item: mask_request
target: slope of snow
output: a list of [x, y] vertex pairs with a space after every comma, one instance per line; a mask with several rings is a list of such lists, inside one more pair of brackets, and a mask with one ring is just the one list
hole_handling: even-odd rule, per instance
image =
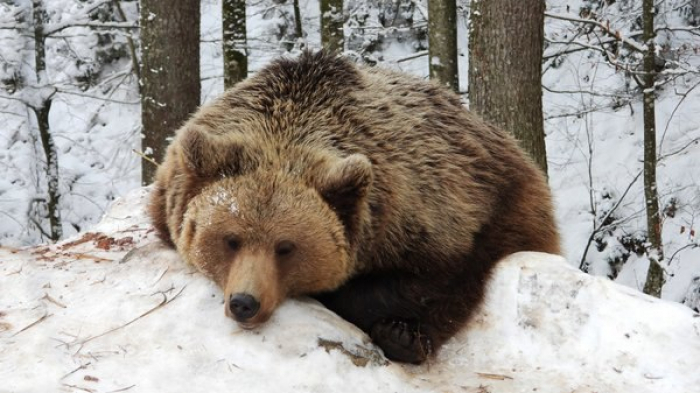
[[496, 271], [485, 306], [470, 326], [447, 344], [434, 361], [419, 367], [388, 363], [362, 332], [310, 299], [288, 300], [265, 326], [254, 332], [243, 331], [224, 315], [220, 290], [156, 241], [142, 209], [147, 191], [142, 188], [115, 202], [99, 225], [55, 246], [18, 249], [0, 248], [0, 392], [166, 392], [244, 391], [249, 392], [568, 392], [691, 392], [700, 385], [700, 318], [685, 306], [657, 300], [606, 280], [586, 275], [569, 266], [561, 257], [525, 252], [505, 259]]

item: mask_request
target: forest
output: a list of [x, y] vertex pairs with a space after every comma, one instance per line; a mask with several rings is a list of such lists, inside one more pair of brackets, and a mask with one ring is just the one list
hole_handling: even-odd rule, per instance
[[513, 134], [547, 175], [555, 200], [566, 260], [578, 269], [698, 310], [700, 306], [700, 240], [697, 232], [700, 213], [700, 0], [549, 0], [545, 1], [473, 0], [201, 0], [0, 0], [0, 247], [17, 247], [55, 242], [91, 228], [117, 198], [152, 181], [153, 173], [174, 130], [199, 106], [263, 67], [273, 58], [324, 48], [369, 67], [388, 67], [437, 81], [458, 93], [468, 108]]

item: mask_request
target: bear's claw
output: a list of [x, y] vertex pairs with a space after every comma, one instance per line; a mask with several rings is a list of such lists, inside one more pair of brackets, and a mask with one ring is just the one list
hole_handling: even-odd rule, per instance
[[381, 348], [388, 359], [403, 362], [417, 364], [423, 363], [432, 352], [432, 345], [431, 340], [428, 336], [421, 332], [420, 325], [414, 322], [409, 322], [401, 320], [384, 320], [375, 323], [371, 330], [370, 335], [375, 344]]

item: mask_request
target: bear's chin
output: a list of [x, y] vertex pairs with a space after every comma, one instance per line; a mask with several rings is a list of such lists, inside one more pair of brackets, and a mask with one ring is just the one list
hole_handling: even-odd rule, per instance
[[256, 329], [262, 325], [262, 323], [256, 323], [240, 322], [236, 321], [236, 324], [241, 328], [244, 330], [252, 330]]
[[259, 328], [266, 324], [269, 319], [270, 319], [271, 313], [259, 314], [247, 321], [240, 321], [235, 318], [231, 313], [227, 311], [225, 315], [238, 326], [244, 330], [254, 330]]

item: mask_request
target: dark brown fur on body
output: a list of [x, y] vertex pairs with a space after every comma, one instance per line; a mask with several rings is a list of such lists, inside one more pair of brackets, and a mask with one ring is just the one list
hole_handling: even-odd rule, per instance
[[462, 327], [482, 301], [490, 270], [501, 257], [519, 251], [560, 252], [547, 181], [509, 135], [490, 126], [464, 109], [458, 97], [438, 86], [405, 75], [379, 69], [360, 69], [343, 59], [320, 53], [306, 53], [298, 59], [280, 59], [201, 109], [178, 132], [158, 173], [149, 211], [160, 236], [223, 288], [228, 301], [236, 293], [250, 294], [260, 301], [259, 313], [240, 323], [249, 328], [264, 322], [285, 297], [311, 294], [344, 318], [368, 332], [389, 358], [418, 364]]

